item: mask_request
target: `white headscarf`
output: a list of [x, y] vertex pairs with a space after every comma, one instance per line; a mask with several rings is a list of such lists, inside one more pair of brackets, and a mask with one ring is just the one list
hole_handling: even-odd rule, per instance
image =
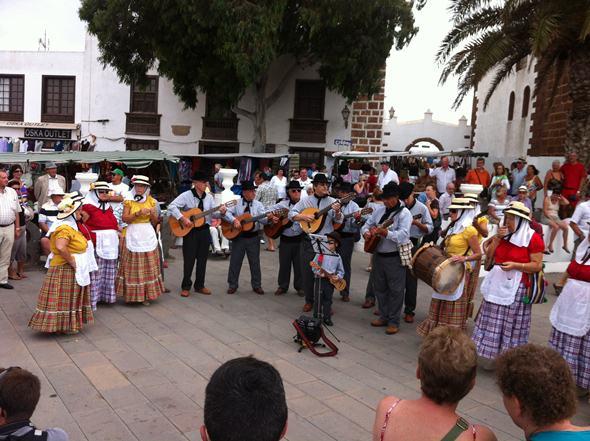
[[458, 234], [462, 233], [467, 227], [472, 226], [475, 215], [475, 209], [459, 209], [460, 213], [457, 219], [454, 223], [452, 227], [449, 228], [447, 232], [447, 236]]
[[577, 249], [575, 259], [577, 263], [585, 265], [590, 265], [590, 259], [588, 259], [585, 263], [583, 262], [585, 258], [586, 258], [588, 253], [590, 253], [590, 243], [588, 240], [588, 236], [586, 236], [584, 240], [579, 244]]
[[109, 202], [107, 201], [102, 201], [100, 200], [96, 190], [91, 190], [93, 191], [89, 191], [84, 200], [84, 204], [87, 204], [92, 205], [102, 210], [103, 212], [107, 210], [110, 206]]
[[135, 184], [132, 189], [126, 194], [125, 199], [125, 200], [129, 200], [136, 201], [140, 203], [143, 203], [147, 201], [147, 199], [150, 194], [150, 188], [151, 187], [147, 186], [146, 191], [142, 194], [144, 195], [139, 195], [136, 193], [136, 189]]
[[520, 247], [528, 247], [532, 237], [535, 231], [530, 227], [530, 222], [522, 217], [518, 216], [515, 216], [517, 223], [516, 231], [505, 236], [504, 240], [507, 240], [514, 245]]

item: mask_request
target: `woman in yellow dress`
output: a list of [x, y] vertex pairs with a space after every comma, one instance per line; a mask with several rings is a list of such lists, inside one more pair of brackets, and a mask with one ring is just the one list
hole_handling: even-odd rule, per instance
[[154, 226], [158, 223], [157, 202], [150, 194], [150, 182], [146, 176], [136, 175], [131, 180], [133, 188], [124, 202], [122, 221], [128, 224], [125, 231], [125, 243], [122, 250], [115, 288], [117, 294], [124, 297], [126, 303], [136, 303], [140, 302], [146, 305], [160, 296], [164, 289], [160, 269], [157, 238]]
[[[465, 264], [472, 262], [479, 264], [482, 254], [477, 230], [473, 225], [475, 213], [474, 207], [467, 198], [454, 198], [449, 208], [451, 223], [447, 230], [446, 236], [442, 244], [445, 252], [450, 256], [452, 261]], [[473, 293], [469, 293], [469, 287], [477, 285], [477, 280], [471, 280], [478, 275], [472, 272], [470, 264], [466, 265], [464, 280], [459, 286], [455, 292], [449, 295], [433, 292], [428, 318], [422, 322], [417, 329], [418, 334], [422, 336], [428, 335], [430, 331], [438, 326], [445, 326], [456, 327], [466, 331], [466, 322], [472, 309]]]
[[40, 291], [35, 312], [29, 322], [29, 327], [40, 332], [75, 334], [79, 332], [83, 324], [93, 323], [93, 316], [90, 295], [90, 273], [93, 261], [88, 258], [88, 242], [78, 228], [77, 221], [80, 217], [79, 209], [82, 205], [80, 198], [65, 198], [58, 206], [57, 220], [53, 223], [48, 232], [50, 243], [49, 268]]

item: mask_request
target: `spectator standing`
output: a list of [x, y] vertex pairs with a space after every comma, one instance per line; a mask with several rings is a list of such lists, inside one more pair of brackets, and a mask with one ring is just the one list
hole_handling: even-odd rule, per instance
[[291, 170], [290, 175], [290, 180], [292, 180], [299, 181], [300, 177], [300, 171], [297, 169], [293, 169], [295, 170]]
[[511, 195], [516, 196], [518, 192], [519, 187], [524, 184], [525, 178], [527, 174], [527, 169], [523, 166], [526, 164], [526, 160], [521, 157], [516, 160], [515, 167], [511, 173], [512, 180], [511, 189]]
[[491, 177], [489, 173], [485, 168], [485, 159], [482, 157], [476, 159], [476, 167], [468, 171], [466, 178], [466, 182], [470, 184], [477, 185], [477, 184], [481, 185], [485, 188], [489, 188], [491, 181]]
[[567, 246], [569, 227], [568, 222], [561, 220], [558, 213], [561, 206], [569, 205], [570, 203], [558, 190], [554, 190], [550, 196], [545, 196], [544, 201], [542, 221], [545, 225], [548, 225], [551, 231], [549, 242], [547, 246], [546, 254], [553, 253], [553, 242], [559, 230], [562, 230], [563, 234], [563, 249], [569, 254], [569, 250]]
[[446, 186], [446, 192], [442, 193], [439, 199], [439, 208], [440, 212], [445, 219], [449, 216], [449, 208], [452, 202], [455, 192], [455, 186], [453, 182], [449, 182]]
[[394, 182], [399, 185], [399, 178], [396, 172], [390, 168], [390, 162], [386, 160], [383, 161], [381, 161], [381, 171], [379, 174], [377, 181], [377, 187], [382, 190], [386, 184], [390, 182]]
[[57, 174], [57, 168], [56, 164], [52, 162], [48, 162], [45, 166], [46, 174], [41, 176], [35, 181], [34, 188], [34, 196], [38, 203], [38, 207], [42, 207], [46, 203], [49, 198], [49, 191], [53, 192], [60, 189], [65, 192], [66, 190], [66, 181], [64, 177]]
[[[267, 211], [277, 203], [278, 197], [276, 188], [270, 183], [270, 175], [261, 172], [257, 172], [254, 177], [254, 181], [257, 188], [255, 199], [263, 205], [265, 211]], [[275, 245], [274, 241], [271, 237], [267, 237], [268, 243], [267, 250], [273, 252], [275, 251]]]
[[496, 163], [494, 168], [495, 172], [491, 180], [490, 187], [490, 196], [492, 200], [496, 198], [497, 191], [500, 187], [504, 187], [507, 192], [510, 188], [510, 184], [506, 170], [502, 163]]
[[[18, 214], [20, 227], [19, 226], [20, 233], [17, 239], [15, 237], [11, 255], [11, 261], [8, 272], [8, 278], [12, 280], [20, 280], [27, 277], [24, 273], [24, 269], [27, 258], [26, 226], [26, 222], [34, 217], [31, 209], [27, 207], [23, 200], [21, 193], [21, 183], [17, 180], [12, 180], [8, 182], [8, 187], [12, 188], [18, 194], [21, 210]], [[16, 261], [16, 268], [13, 266]]]
[[[403, 400], [394, 396], [386, 397], [379, 403], [373, 428], [373, 441], [398, 441], [436, 439], [465, 441], [477, 439], [479, 441], [494, 441], [498, 438], [485, 426], [470, 424], [457, 414], [458, 403], [471, 391], [475, 384], [477, 368], [477, 356], [473, 342], [459, 329], [447, 327], [439, 327], [431, 332], [423, 341], [418, 358], [417, 378], [420, 382], [421, 397], [411, 400]], [[428, 424], [424, 424], [425, 415], [428, 415]]]
[[223, 190], [222, 180], [223, 180], [220, 173], [222, 166], [220, 163], [216, 163], [214, 167], [214, 193], [221, 193]]
[[50, 242], [48, 236], [48, 232], [52, 225], [56, 220], [57, 215], [59, 211], [58, 206], [63, 199], [65, 194], [61, 188], [53, 191], [49, 195], [49, 199], [41, 208], [39, 212], [38, 223], [42, 233], [40, 244], [44, 255], [49, 255], [50, 251]]
[[0, 367], [0, 440], [23, 440], [68, 441], [68, 434], [61, 429], [55, 428], [42, 431], [36, 428], [30, 421], [40, 398], [41, 386], [38, 377], [26, 370], [19, 367], [10, 367], [6, 369]]
[[10, 170], [9, 176], [9, 180], [17, 180], [20, 184], [20, 191], [21, 197], [26, 203], [28, 199], [28, 189], [25, 183], [23, 178], [24, 174], [23, 169], [19, 164], [12, 166]]
[[574, 382], [566, 361], [554, 350], [536, 345], [529, 344], [506, 351], [498, 360], [496, 372], [497, 382], [502, 393], [504, 406], [514, 423], [523, 430], [527, 441], [581, 441], [590, 439], [590, 426], [583, 427], [572, 424], [571, 420], [576, 412], [577, 402]]
[[306, 168], [302, 168], [299, 173], [299, 178], [297, 179], [300, 184], [303, 188], [302, 190], [301, 199], [303, 199], [307, 198], [309, 194], [308, 192], [313, 186], [312, 181], [313, 180], [308, 177], [307, 170]]
[[558, 188], [561, 189], [564, 178], [563, 174], [560, 169], [561, 165], [559, 160], [552, 161], [552, 166], [550, 170], [546, 174], [544, 181], [544, 191], [545, 195], [550, 191], [552, 191]]
[[435, 178], [436, 182], [437, 190], [439, 194], [443, 194], [445, 192], [448, 183], [453, 183], [456, 179], [456, 174], [454, 169], [449, 166], [449, 158], [444, 156], [441, 160], [440, 167], [434, 168], [429, 171], [430, 176]]
[[570, 201], [572, 210], [575, 209], [581, 194], [582, 187], [587, 176], [586, 170], [583, 164], [578, 161], [578, 156], [576, 152], [569, 152], [566, 163], [560, 168], [563, 175], [563, 184], [562, 195]]
[[428, 170], [426, 169], [421, 168], [418, 173], [420, 174], [416, 180], [414, 190], [417, 193], [423, 193], [425, 190], [426, 186], [431, 185], [429, 184], [434, 184], [434, 180], [433, 178], [429, 176]]
[[442, 215], [439, 206], [439, 201], [436, 197], [436, 192], [434, 184], [431, 184], [426, 187], [424, 194], [425, 197], [422, 201], [419, 197], [419, 201], [423, 203], [427, 207], [432, 220], [433, 226], [432, 232], [424, 236], [423, 243], [434, 242], [435, 244], [439, 240], [442, 221]]
[[286, 198], [287, 194], [286, 193], [286, 189], [288, 182], [287, 178], [285, 175], [284, 169], [279, 168], [276, 175], [270, 180], [270, 184], [276, 189], [277, 193], [277, 200], [281, 200]]
[[7, 289], [13, 289], [12, 285], [8, 283], [8, 273], [14, 241], [21, 236], [19, 213], [22, 211], [16, 191], [8, 186], [8, 174], [5, 170], [0, 170], [0, 288]]
[[377, 187], [378, 177], [376, 173], [375, 167], [371, 167], [368, 173], [368, 180], [367, 178], [368, 189], [369, 193], [373, 193], [373, 192]]
[[[527, 170], [523, 185], [527, 188], [528, 192], [528, 197], [530, 198], [532, 206], [531, 211], [533, 211], [535, 204], [537, 191], [543, 189], [543, 184], [538, 176], [539, 172], [535, 166], [531, 164], [527, 166], [526, 170]], [[520, 186], [519, 191], [520, 193]]]

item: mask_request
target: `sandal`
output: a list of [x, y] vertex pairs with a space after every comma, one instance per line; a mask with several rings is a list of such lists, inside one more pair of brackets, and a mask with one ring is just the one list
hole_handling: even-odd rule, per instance
[[15, 273], [22, 279], [26, 279], [28, 276], [25, 275], [25, 273]]
[[8, 279], [13, 280], [20, 280], [22, 279], [18, 273], [16, 273], [13, 275], [9, 274], [8, 277]]

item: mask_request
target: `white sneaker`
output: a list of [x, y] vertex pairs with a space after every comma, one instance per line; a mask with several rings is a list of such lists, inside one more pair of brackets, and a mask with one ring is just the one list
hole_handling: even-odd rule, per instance
[[265, 244], [265, 241], [261, 239], [260, 242], [261, 244]]

